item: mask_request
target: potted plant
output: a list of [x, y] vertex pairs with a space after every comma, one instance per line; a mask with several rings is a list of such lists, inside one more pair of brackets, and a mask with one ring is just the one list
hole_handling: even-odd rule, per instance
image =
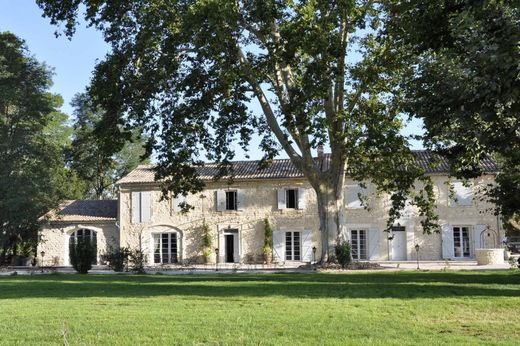
[[205, 263], [211, 263], [212, 261], [211, 257], [213, 253], [212, 248], [212, 238], [209, 226], [208, 225], [204, 220], [203, 223], [202, 228], [203, 236], [202, 253], [204, 260]]
[[268, 218], [264, 218], [264, 245], [262, 250], [265, 263], [269, 265], [272, 261], [272, 257], [273, 231]]

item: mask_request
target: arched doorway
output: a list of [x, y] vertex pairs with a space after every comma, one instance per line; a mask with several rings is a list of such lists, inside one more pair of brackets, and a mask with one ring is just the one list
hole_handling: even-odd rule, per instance
[[[70, 234], [69, 241], [69, 247], [73, 244], [77, 244], [79, 240], [88, 240], [94, 246], [96, 254], [97, 254], [97, 232], [93, 230], [84, 228], [83, 228], [75, 230], [73, 233]], [[97, 264], [97, 255], [95, 259], [94, 259], [92, 264]]]
[[156, 226], [151, 229], [152, 241], [152, 261], [154, 265], [175, 264], [180, 262], [182, 256], [181, 239], [181, 232], [175, 228], [167, 226]]

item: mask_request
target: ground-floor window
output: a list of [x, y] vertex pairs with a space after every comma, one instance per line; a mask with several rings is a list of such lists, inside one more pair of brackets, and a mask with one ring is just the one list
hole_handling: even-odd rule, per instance
[[470, 250], [469, 227], [465, 226], [453, 226], [454, 252], [454, 257], [470, 257]]
[[178, 240], [177, 233], [159, 233], [153, 234], [154, 250], [154, 264], [169, 264], [178, 262]]
[[[91, 243], [95, 250], [96, 255], [97, 253], [97, 232], [94, 231], [89, 229], [78, 229], [71, 234], [69, 240], [69, 248], [72, 244], [76, 244], [81, 240], [87, 240]], [[95, 258], [92, 264], [97, 264], [97, 258]]]
[[355, 260], [366, 260], [366, 234], [367, 234], [366, 230], [350, 230], [351, 240], [351, 248], [352, 258]]
[[286, 247], [285, 248], [285, 260], [290, 261], [301, 261], [301, 232], [285, 232], [286, 237], [285, 242]]

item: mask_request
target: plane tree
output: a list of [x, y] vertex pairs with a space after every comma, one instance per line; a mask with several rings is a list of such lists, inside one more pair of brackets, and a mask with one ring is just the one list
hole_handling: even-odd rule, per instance
[[[304, 175], [316, 193], [323, 246], [321, 260], [327, 261], [331, 244], [345, 236], [345, 200], [346, 177], [350, 176], [358, 181], [374, 183], [378, 191], [392, 191], [392, 203], [388, 225], [396, 219], [408, 196], [420, 207], [424, 232], [436, 230], [431, 182], [417, 164], [402, 133], [400, 74], [404, 67], [400, 50], [383, 33], [385, 13], [380, 3], [367, 0], [316, 0], [312, 1], [254, 0], [235, 1], [223, 0], [157, 0], [143, 1], [85, 0], [65, 1], [37, 0], [45, 15], [58, 26], [57, 34], [73, 35], [80, 15], [87, 23], [102, 31], [104, 38], [112, 47], [111, 52], [96, 66], [90, 91], [97, 103], [106, 110], [106, 134], [112, 141], [121, 126], [140, 127], [150, 135], [149, 150], [154, 151], [157, 159], [156, 177], [165, 179], [164, 190], [175, 194], [200, 191], [204, 186], [195, 171], [205, 158], [219, 163], [221, 177], [233, 175], [231, 162], [237, 146], [247, 149], [253, 136], [259, 136], [265, 165], [282, 150]], [[325, 164], [314, 155], [320, 144], [331, 150]]]

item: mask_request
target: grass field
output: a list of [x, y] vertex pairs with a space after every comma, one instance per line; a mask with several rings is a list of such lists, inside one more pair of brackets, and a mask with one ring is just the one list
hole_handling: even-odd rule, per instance
[[520, 273], [516, 271], [488, 272], [403, 272], [278, 274], [196, 275], [169, 276], [163, 275], [72, 275], [14, 276], [0, 278], [0, 344], [40, 345], [44, 344], [105, 345], [236, 344], [275, 345], [318, 344], [473, 344], [480, 343], [520, 345]]

